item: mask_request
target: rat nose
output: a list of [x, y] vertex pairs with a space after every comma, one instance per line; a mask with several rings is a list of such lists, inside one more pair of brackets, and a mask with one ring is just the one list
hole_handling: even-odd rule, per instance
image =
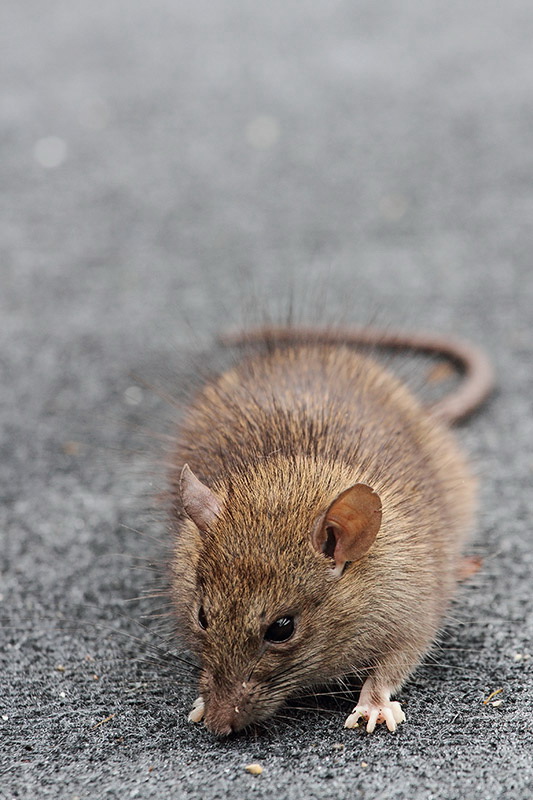
[[249, 690], [249, 684], [244, 682], [238, 684], [233, 691], [213, 691], [206, 697], [206, 707], [204, 721], [207, 727], [219, 736], [226, 736], [241, 730], [253, 720], [253, 705], [250, 701]]
[[220, 736], [227, 736], [240, 730], [246, 725], [246, 721], [241, 713], [238, 707], [230, 707], [218, 705], [210, 709], [208, 704], [204, 720], [207, 727], [214, 733]]

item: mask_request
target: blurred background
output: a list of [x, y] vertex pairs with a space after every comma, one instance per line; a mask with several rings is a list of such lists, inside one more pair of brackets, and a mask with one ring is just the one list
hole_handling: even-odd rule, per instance
[[211, 303], [200, 324], [219, 326], [225, 313], [234, 313], [249, 285], [268, 298], [294, 285], [296, 296], [304, 297], [309, 279], [326, 285], [333, 304], [348, 296], [356, 317], [370, 306], [388, 318], [449, 329], [458, 322], [474, 338], [479, 328], [471, 314], [531, 301], [531, 285], [524, 286], [532, 210], [533, 12], [525, 0], [506, 3], [380, 0], [247, 3], [242, 0], [217, 0], [207, 5], [165, 0], [86, 4], [76, 0], [26, 1], [3, 8], [1, 133], [3, 319], [23, 309], [32, 315], [37, 335], [86, 332], [146, 338], [178, 334], [181, 314]]
[[[261, 741], [283, 795], [337, 797], [356, 786], [362, 798], [374, 785], [360, 774], [361, 756], [375, 767], [376, 780], [396, 797], [475, 795], [483, 781], [484, 797], [500, 797], [504, 782], [517, 797], [530, 780], [531, 720], [525, 717], [532, 624], [530, 518], [532, 470], [533, 172], [533, 7], [528, 0], [270, 0], [267, 4], [236, 0], [110, 0], [99, 4], [76, 0], [24, 0], [3, 4], [0, 28], [0, 331], [1, 414], [0, 602], [14, 621], [0, 647], [2, 732], [11, 748], [7, 768], [13, 797], [49, 779], [39, 796], [59, 797], [59, 775], [69, 798], [97, 779], [102, 796], [134, 796], [137, 764], [158, 763], [161, 782], [141, 796], [161, 797], [161, 785], [175, 789], [179, 775], [190, 796], [216, 797], [228, 789], [201, 761], [206, 748], [219, 767], [240, 770], [243, 754], [262, 755], [241, 741], [223, 747], [184, 725], [188, 694], [165, 694], [157, 680], [133, 690], [139, 644], [93, 626], [107, 620], [123, 633], [138, 636], [144, 605], [123, 604], [150, 585], [144, 573], [130, 569], [133, 557], [157, 558], [167, 541], [164, 522], [150, 510], [161, 479], [151, 453], [162, 453], [149, 431], [166, 431], [174, 411], [143, 382], [161, 384], [178, 398], [191, 386], [195, 369], [188, 355], [220, 331], [263, 314], [282, 319], [293, 299], [297, 317], [313, 321], [367, 322], [461, 334], [488, 348], [498, 372], [499, 394], [461, 433], [483, 479], [480, 524], [475, 547], [487, 557], [482, 586], [465, 594], [454, 616], [469, 621], [444, 654], [442, 671], [427, 669], [404, 690], [421, 727], [406, 725], [402, 740], [346, 738], [349, 763], [331, 761], [339, 719], [327, 713]], [[499, 685], [507, 688], [501, 714], [480, 702]], [[75, 637], [58, 632], [57, 617], [77, 620]], [[114, 711], [118, 717], [93, 735], [87, 731]], [[313, 783], [329, 769], [331, 782], [318, 791]], [[441, 780], [451, 757], [462, 769]], [[110, 757], [121, 735], [130, 749]], [[271, 784], [256, 784], [254, 796], [261, 797]]]

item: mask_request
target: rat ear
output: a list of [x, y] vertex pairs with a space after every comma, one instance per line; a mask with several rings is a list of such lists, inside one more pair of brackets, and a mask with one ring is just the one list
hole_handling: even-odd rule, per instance
[[380, 497], [366, 484], [356, 484], [343, 492], [334, 500], [325, 514], [317, 523], [312, 534], [312, 542], [314, 549], [335, 560], [334, 576], [340, 576], [347, 562], [360, 560], [370, 548], [380, 528], [382, 514]]
[[199, 480], [186, 463], [181, 473], [180, 484], [181, 497], [184, 509], [189, 517], [201, 531], [205, 531], [214, 524], [221, 513], [222, 509], [222, 504], [218, 497], [205, 485]]

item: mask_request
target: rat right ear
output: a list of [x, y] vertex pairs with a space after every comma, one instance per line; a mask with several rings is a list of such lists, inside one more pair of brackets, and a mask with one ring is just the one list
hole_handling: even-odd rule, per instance
[[183, 504], [184, 510], [200, 531], [204, 532], [215, 524], [222, 511], [222, 504], [218, 497], [205, 485], [199, 480], [186, 463], [181, 473], [180, 484], [181, 496]]
[[339, 578], [347, 562], [356, 561], [363, 557], [371, 547], [380, 528], [382, 514], [380, 497], [366, 484], [356, 484], [343, 492], [335, 499], [326, 512], [318, 521], [312, 533], [312, 543], [316, 550], [333, 559], [335, 563], [333, 574]]

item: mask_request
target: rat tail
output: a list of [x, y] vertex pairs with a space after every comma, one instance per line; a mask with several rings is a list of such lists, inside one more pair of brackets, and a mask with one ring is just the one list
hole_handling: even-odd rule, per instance
[[490, 361], [483, 351], [469, 342], [451, 336], [417, 332], [417, 333], [389, 331], [368, 326], [360, 327], [315, 329], [311, 327], [265, 326], [246, 331], [231, 332], [221, 336], [219, 342], [225, 346], [262, 345], [268, 347], [297, 344], [325, 344], [359, 346], [372, 346], [387, 349], [412, 350], [442, 356], [449, 360], [462, 375], [463, 379], [459, 386], [429, 408], [433, 415], [450, 424], [466, 418], [484, 402], [494, 388], [494, 373]]

